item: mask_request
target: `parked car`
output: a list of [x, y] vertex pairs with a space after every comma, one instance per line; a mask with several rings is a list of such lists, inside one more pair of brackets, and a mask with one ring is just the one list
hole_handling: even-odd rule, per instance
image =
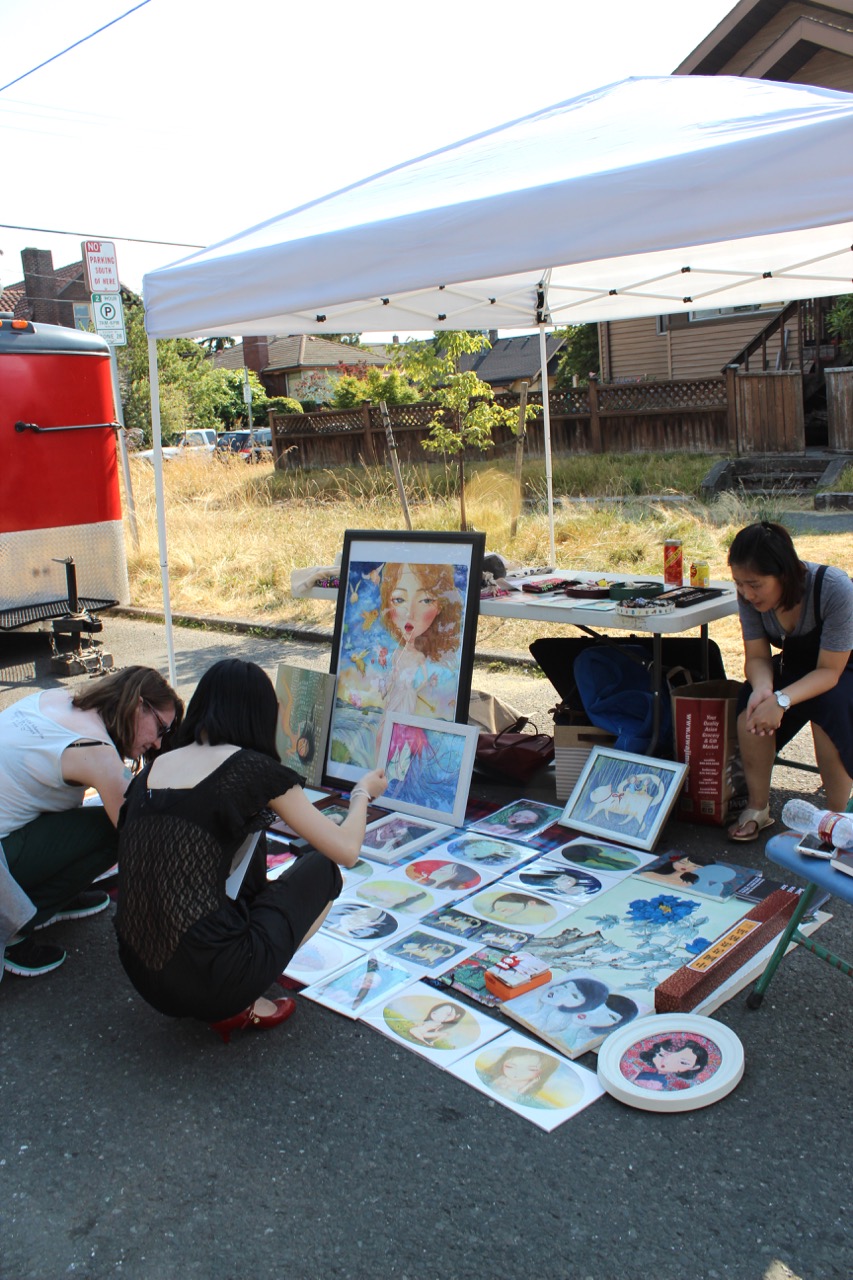
[[[216, 452], [220, 457], [237, 456], [248, 462], [266, 461], [272, 458], [272, 437], [270, 428], [258, 428], [252, 434], [247, 430], [239, 430], [222, 433], [217, 439]], [[254, 435], [254, 446], [251, 439]]]
[[[163, 447], [162, 451], [164, 459], [169, 459], [182, 456], [196, 456], [202, 454], [212, 455], [216, 449], [217, 438], [215, 430], [211, 429], [190, 429], [181, 436], [175, 444]], [[151, 461], [154, 453], [153, 449], [141, 450], [137, 455]]]

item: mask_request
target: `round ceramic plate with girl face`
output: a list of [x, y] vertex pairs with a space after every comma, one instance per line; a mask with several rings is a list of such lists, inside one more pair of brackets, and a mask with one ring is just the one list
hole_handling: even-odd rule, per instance
[[743, 1075], [744, 1057], [742, 1043], [729, 1028], [711, 1018], [687, 1014], [661, 1014], [640, 1019], [610, 1035], [600, 1049], [598, 1059], [598, 1081], [611, 1095], [636, 1108], [658, 1111], [683, 1111], [701, 1108], [719, 1100], [735, 1088]]

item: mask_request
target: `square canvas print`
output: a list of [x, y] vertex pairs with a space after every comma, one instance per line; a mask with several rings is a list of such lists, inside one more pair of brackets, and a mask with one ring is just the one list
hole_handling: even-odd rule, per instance
[[400, 918], [408, 915], [410, 926], [412, 915], [419, 918], [433, 910], [437, 904], [437, 898], [432, 892], [419, 886], [407, 878], [399, 871], [390, 873], [383, 870], [378, 876], [374, 876], [355, 887], [352, 897], [363, 903], [392, 912]]
[[474, 1010], [432, 989], [424, 983], [418, 982], [366, 1011], [363, 1020], [401, 1045], [444, 1067], [501, 1034], [504, 1029], [502, 1024], [478, 1010]]
[[293, 980], [307, 985], [316, 982], [347, 965], [365, 953], [362, 949], [319, 930], [299, 948], [284, 971], [285, 975]]
[[528, 934], [535, 935], [564, 917], [571, 909], [567, 904], [554, 902], [527, 890], [522, 891], [499, 882], [465, 900], [464, 906], [465, 910], [499, 926], [513, 928]]
[[517, 869], [503, 878], [501, 884], [532, 892], [561, 903], [568, 908], [573, 908], [607, 890], [616, 882], [614, 878], [601, 873], [595, 874], [565, 864], [559, 865], [543, 857]]
[[398, 915], [358, 900], [347, 900], [335, 902], [324, 921], [320, 931], [353, 943], [365, 951], [374, 949], [411, 928], [412, 920], [404, 915]]
[[464, 832], [446, 840], [445, 844], [435, 847], [436, 855], [460, 860], [474, 866], [484, 875], [487, 871], [496, 878], [538, 856], [538, 852], [528, 846], [485, 835], [467, 827]]
[[618, 751], [609, 747], [594, 747], [559, 820], [561, 825], [605, 837], [614, 837], [625, 844], [648, 851], [652, 850], [673, 807], [686, 776], [687, 765]]
[[388, 865], [403, 861], [428, 844], [439, 841], [453, 828], [446, 824], [440, 824], [402, 814], [388, 813], [369, 825], [366, 831], [362, 847], [362, 854], [373, 861]]
[[654, 861], [653, 855], [647, 854], [615, 844], [586, 837], [579, 837], [543, 855], [545, 861], [562, 866], [566, 864], [593, 874], [603, 873], [608, 876], [611, 883], [631, 874]]
[[385, 719], [378, 757], [379, 766], [385, 770], [389, 782], [381, 800], [384, 806], [396, 811], [458, 826], [464, 822], [479, 730], [477, 726], [463, 725], [390, 712]]
[[654, 1012], [654, 996], [622, 993], [592, 973], [581, 969], [565, 972], [555, 968], [548, 983], [505, 1002], [501, 1012], [572, 1059], [597, 1047], [609, 1033], [643, 1015]]
[[682, 888], [699, 895], [724, 900], [735, 895], [755, 878], [755, 870], [719, 860], [710, 855], [701, 853], [687, 854], [674, 850], [661, 856], [643, 868], [639, 874], [645, 880], [669, 887]]
[[546, 1131], [551, 1131], [605, 1094], [595, 1074], [513, 1031], [508, 1031], [498, 1039], [457, 1061], [448, 1069], [451, 1074]]
[[310, 1000], [333, 1009], [347, 1017], [356, 1019], [373, 1004], [384, 997], [390, 996], [392, 992], [411, 983], [413, 974], [409, 968], [388, 956], [385, 952], [378, 950], [358, 958], [344, 969], [305, 988], [302, 994]]
[[470, 954], [475, 946], [471, 942], [436, 933], [422, 927], [419, 927], [396, 939], [384, 949], [387, 954], [401, 961], [411, 968], [425, 975], [442, 971]]
[[481, 533], [345, 531], [330, 669], [337, 677], [324, 775], [338, 785], [351, 786], [364, 771], [376, 767], [387, 715], [415, 715], [450, 722], [467, 720], [485, 536]]
[[335, 685], [335, 675], [287, 664], [279, 664], [276, 675], [275, 688], [279, 704], [279, 713], [276, 734], [276, 747], [282, 762], [303, 776], [311, 787], [318, 786], [322, 777]]
[[558, 807], [531, 800], [518, 800], [500, 809], [494, 813], [471, 824], [468, 830], [493, 837], [506, 837], [512, 840], [526, 840], [536, 835], [559, 820], [563, 811]]

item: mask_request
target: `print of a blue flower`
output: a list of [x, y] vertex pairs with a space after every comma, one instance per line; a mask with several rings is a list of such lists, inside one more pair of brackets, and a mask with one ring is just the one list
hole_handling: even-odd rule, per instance
[[648, 900], [642, 899], [633, 901], [629, 904], [628, 915], [631, 920], [638, 923], [671, 924], [681, 920], [697, 909], [698, 904], [669, 895], [662, 894]]
[[703, 937], [699, 936], [691, 942], [686, 945], [687, 951], [694, 955], [699, 955], [710, 946], [710, 941]]

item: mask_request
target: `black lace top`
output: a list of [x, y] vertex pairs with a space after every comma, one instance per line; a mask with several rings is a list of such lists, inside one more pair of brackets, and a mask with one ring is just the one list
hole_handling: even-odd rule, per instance
[[161, 970], [174, 953], [182, 936], [198, 921], [223, 907], [226, 901], [225, 886], [236, 851], [249, 834], [269, 826], [276, 816], [267, 806], [270, 800], [304, 781], [298, 774], [263, 754], [241, 748], [198, 784], [189, 788], [148, 788], [149, 765], [130, 783], [119, 818], [119, 891], [115, 927], [119, 937], [148, 969]]

